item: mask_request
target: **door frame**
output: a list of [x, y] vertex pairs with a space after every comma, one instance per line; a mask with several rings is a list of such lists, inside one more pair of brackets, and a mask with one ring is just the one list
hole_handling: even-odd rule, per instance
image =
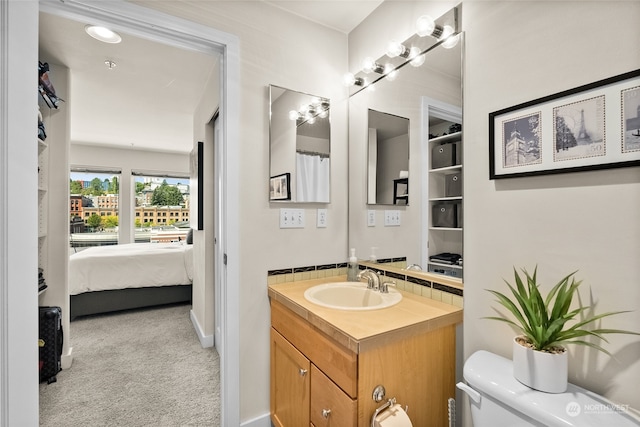
[[[220, 355], [221, 395], [221, 425], [240, 425], [239, 312], [239, 203], [236, 195], [239, 189], [239, 110], [240, 86], [237, 77], [239, 70], [239, 41], [237, 36], [183, 19], [120, 0], [93, 2], [89, 0], [39, 0], [39, 10], [69, 18], [101, 24], [144, 38], [200, 52], [221, 54], [220, 67], [220, 121], [222, 129], [222, 143], [224, 172], [221, 185], [221, 220], [226, 231], [225, 241], [220, 242], [222, 251], [227, 255], [227, 264], [222, 266], [221, 300], [222, 312], [221, 338], [223, 350]], [[0, 329], [0, 426], [10, 425], [10, 421], [33, 420], [33, 415], [16, 414], [23, 405], [16, 405], [19, 401], [34, 400], [37, 409], [38, 394], [36, 385], [27, 386], [19, 379], [36, 377], [27, 371], [31, 364], [15, 363], [19, 354], [37, 340], [36, 313], [37, 297], [31, 298], [26, 291], [13, 292], [20, 287], [11, 283], [11, 272], [2, 271], [0, 283], [2, 316]], [[11, 120], [18, 125], [27, 125], [33, 121], [37, 99], [33, 95], [33, 108], [21, 108], [25, 101], [19, 97], [23, 93], [35, 93], [28, 72], [25, 78], [11, 82], [10, 92], [6, 70], [13, 72], [12, 57], [18, 63], [37, 55], [37, 7], [23, 8], [18, 3], [2, 1], [0, 7], [3, 22], [1, 54], [2, 79], [0, 89], [8, 91], [7, 105], [20, 104], [20, 109], [2, 108], [0, 122], [7, 123]], [[37, 262], [37, 250], [32, 250], [35, 245], [26, 245], [18, 250], [28, 259], [22, 262], [28, 266]], [[4, 235], [9, 229], [4, 217], [15, 216], [16, 209], [2, 205], [3, 216], [0, 233]], [[2, 176], [0, 201], [15, 199], [9, 191], [8, 176]], [[6, 40], [20, 40], [29, 51], [25, 53], [4, 44]], [[0, 249], [3, 271], [9, 258], [4, 244]], [[3, 168], [12, 162], [7, 156], [17, 154], [10, 151], [0, 156]], [[34, 320], [27, 325], [21, 322], [27, 318], [22, 313], [33, 314]], [[36, 35], [36, 42], [20, 39], [25, 35]], [[11, 135], [2, 134], [2, 142], [9, 141]], [[25, 154], [19, 153], [18, 158], [24, 158]], [[13, 14], [9, 22], [9, 11]]]

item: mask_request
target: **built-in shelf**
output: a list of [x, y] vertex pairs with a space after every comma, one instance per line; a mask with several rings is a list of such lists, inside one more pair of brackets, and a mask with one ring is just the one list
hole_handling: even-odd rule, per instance
[[445, 167], [441, 168], [431, 169], [430, 168], [429, 173], [436, 173], [434, 174], [440, 173], [444, 173], [461, 171], [462, 169], [462, 165], [454, 165], [452, 166]]
[[444, 267], [448, 267], [456, 269], [462, 270], [463, 267], [461, 265], [453, 264], [441, 263], [432, 261], [428, 261], [429, 264], [431, 265]]
[[430, 143], [439, 144], [451, 143], [452, 142], [458, 141], [462, 139], [462, 131], [457, 131], [459, 132], [455, 132], [448, 134], [428, 139]]
[[445, 135], [427, 138], [428, 168], [427, 180], [428, 202], [426, 261], [429, 272], [446, 276], [462, 279], [463, 273], [462, 265], [439, 262], [437, 255], [456, 254], [462, 256], [463, 231], [462, 216], [463, 203], [462, 182], [463, 169], [462, 160], [463, 131], [450, 132], [461, 128], [462, 118], [461, 110], [457, 107], [435, 101], [427, 107], [428, 135], [436, 135], [446, 133]]
[[[37, 137], [38, 151], [38, 267], [46, 270], [47, 264], [47, 228], [48, 192], [48, 177], [47, 175], [49, 159], [49, 154], [47, 150], [49, 147], [48, 143]], [[39, 289], [38, 296], [43, 295], [47, 289], [46, 284], [43, 289]]]
[[460, 201], [462, 200], [462, 196], [455, 196], [453, 197], [441, 197], [431, 198], [428, 200], [434, 202], [439, 201]]
[[464, 229], [462, 228], [441, 227], [429, 227], [430, 230], [441, 231], [461, 231]]

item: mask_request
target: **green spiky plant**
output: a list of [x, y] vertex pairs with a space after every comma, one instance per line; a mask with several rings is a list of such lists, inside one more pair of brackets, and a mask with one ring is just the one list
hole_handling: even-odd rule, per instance
[[[585, 327], [605, 317], [628, 312], [624, 311], [609, 312], [580, 319], [576, 318], [591, 307], [580, 307], [569, 311], [573, 298], [577, 293], [578, 288], [582, 281], [576, 281], [574, 276], [576, 272], [571, 273], [559, 281], [550, 291], [544, 299], [541, 293], [537, 281], [537, 265], [532, 275], [522, 268], [526, 281], [526, 285], [514, 267], [515, 287], [505, 281], [513, 295], [513, 299], [497, 291], [487, 290], [497, 297], [498, 302], [507, 309], [515, 318], [515, 322], [505, 317], [486, 317], [490, 319], [505, 322], [513, 326], [520, 331], [534, 350], [546, 352], [557, 352], [558, 347], [562, 347], [564, 343], [571, 343], [589, 346], [610, 355], [602, 346], [582, 339], [586, 337], [595, 337], [606, 342], [604, 335], [614, 333], [640, 335], [640, 333], [614, 329], [585, 329]], [[566, 324], [571, 321], [577, 322], [571, 326]]]

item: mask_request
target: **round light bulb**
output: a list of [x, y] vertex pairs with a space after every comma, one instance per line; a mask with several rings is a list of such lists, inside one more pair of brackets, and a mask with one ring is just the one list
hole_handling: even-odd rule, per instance
[[299, 116], [299, 113], [297, 111], [293, 110], [292, 109], [289, 113], [289, 119], [292, 120], [297, 120]]
[[386, 63], [384, 72], [386, 76], [386, 78], [390, 81], [394, 81], [397, 77], [399, 73], [399, 70], [395, 69], [395, 67], [391, 64], [387, 64]]
[[362, 65], [363, 71], [366, 73], [371, 73], [376, 67], [376, 63], [374, 59], [370, 57], [367, 57], [363, 60]]
[[450, 37], [454, 32], [454, 30], [451, 26], [447, 25], [446, 24], [443, 28], [443, 29], [442, 33], [438, 39], [439, 41], [443, 41]]
[[395, 41], [396, 40], [392, 40], [388, 43], [387, 47], [387, 51], [386, 53], [389, 58], [393, 58], [401, 55], [406, 51], [406, 47], [399, 42]]
[[435, 23], [432, 17], [428, 15], [422, 15], [417, 19], [416, 24], [416, 33], [421, 37], [428, 36], [433, 34], [435, 27]]
[[346, 73], [343, 77], [343, 84], [348, 87], [355, 85], [356, 79], [354, 74], [352, 73]]
[[323, 109], [318, 113], [318, 117], [322, 118], [326, 118], [328, 115], [328, 111], [327, 109]]
[[459, 40], [459, 34], [455, 34], [457, 35], [452, 35], [447, 38], [442, 44], [442, 48], [450, 49], [456, 46]]
[[414, 57], [410, 60], [410, 64], [415, 67], [419, 67], [424, 64], [426, 58], [425, 54], [418, 54], [418, 55]]

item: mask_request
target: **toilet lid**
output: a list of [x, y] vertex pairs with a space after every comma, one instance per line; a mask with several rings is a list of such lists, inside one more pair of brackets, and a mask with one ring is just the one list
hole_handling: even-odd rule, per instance
[[497, 401], [550, 427], [566, 427], [570, 426], [583, 427], [600, 427], [605, 426], [628, 427], [640, 427], [640, 421], [629, 413], [627, 405], [613, 403], [601, 396], [573, 384], [569, 384], [566, 392], [557, 394], [541, 392], [530, 388], [517, 381], [513, 375], [512, 361], [487, 351], [477, 351], [469, 357], [464, 366], [464, 377], [467, 383], [484, 397], [488, 396]]

